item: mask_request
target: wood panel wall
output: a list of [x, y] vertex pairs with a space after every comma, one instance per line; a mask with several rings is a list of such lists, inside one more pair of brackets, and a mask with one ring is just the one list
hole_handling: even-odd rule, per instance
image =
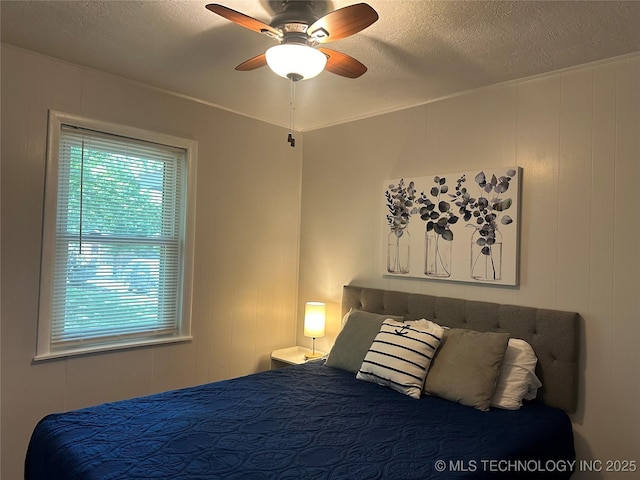
[[[574, 311], [582, 314], [580, 404], [573, 418], [579, 459], [623, 459], [639, 461], [640, 439], [640, 313], [640, 56], [633, 55], [534, 78], [498, 85], [402, 111], [305, 133], [302, 207], [299, 306], [307, 299], [328, 302], [329, 320], [326, 337], [317, 340], [318, 349], [328, 349], [339, 328], [340, 286], [349, 283], [372, 287]], [[523, 167], [521, 227], [520, 286], [508, 287], [383, 277], [380, 271], [384, 218], [383, 181], [389, 179], [513, 165]], [[579, 472], [575, 478], [618, 478], [615, 474], [604, 472]], [[298, 327], [298, 343], [309, 342]]]
[[[37, 421], [46, 414], [247, 374], [270, 367], [269, 354], [274, 349], [292, 345], [295, 335], [300, 183], [302, 147], [293, 149], [285, 142], [286, 130], [113, 77], [3, 45], [2, 50], [2, 202], [1, 477], [7, 480], [22, 479], [22, 467], [28, 439]], [[36, 338], [47, 117], [48, 108], [198, 140], [198, 153], [196, 231], [192, 342], [75, 357], [32, 364]]]

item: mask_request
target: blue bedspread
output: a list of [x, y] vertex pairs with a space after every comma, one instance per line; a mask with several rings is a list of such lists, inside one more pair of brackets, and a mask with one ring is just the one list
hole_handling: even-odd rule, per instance
[[244, 377], [45, 417], [34, 430], [27, 454], [24, 477], [28, 480], [197, 479], [251, 480], [256, 479], [348, 479], [361, 480], [374, 479], [525, 478], [569, 478], [570, 471], [560, 471], [575, 458], [571, 423], [564, 412], [533, 403], [518, 411], [494, 410], [483, 412], [434, 397], [416, 400], [384, 387], [354, 379], [353, 374], [317, 363], [289, 367]]

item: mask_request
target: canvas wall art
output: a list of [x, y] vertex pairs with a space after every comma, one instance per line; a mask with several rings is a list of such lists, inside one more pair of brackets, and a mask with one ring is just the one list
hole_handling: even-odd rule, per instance
[[506, 285], [518, 285], [519, 228], [521, 167], [508, 167], [495, 169], [482, 169], [412, 178], [399, 178], [386, 181], [384, 187], [384, 225], [382, 265], [383, 275]]

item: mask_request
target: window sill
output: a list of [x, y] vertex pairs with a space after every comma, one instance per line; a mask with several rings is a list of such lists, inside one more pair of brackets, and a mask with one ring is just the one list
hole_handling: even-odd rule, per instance
[[35, 355], [33, 361], [37, 362], [62, 358], [97, 353], [102, 353], [140, 347], [144, 347], [175, 343], [183, 343], [193, 341], [193, 336], [182, 336], [176, 337], [158, 339], [140, 340], [123, 343], [106, 345], [97, 345], [65, 350], [59, 350]]

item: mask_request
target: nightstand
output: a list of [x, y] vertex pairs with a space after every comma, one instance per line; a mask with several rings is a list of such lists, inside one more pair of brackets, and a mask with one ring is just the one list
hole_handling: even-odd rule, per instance
[[[295, 346], [277, 350], [274, 350], [271, 354], [271, 369], [280, 368], [289, 365], [301, 364], [306, 362], [305, 355], [307, 353], [311, 353], [312, 350], [308, 348], [300, 346]], [[316, 349], [316, 353], [325, 354], [317, 350]]]

